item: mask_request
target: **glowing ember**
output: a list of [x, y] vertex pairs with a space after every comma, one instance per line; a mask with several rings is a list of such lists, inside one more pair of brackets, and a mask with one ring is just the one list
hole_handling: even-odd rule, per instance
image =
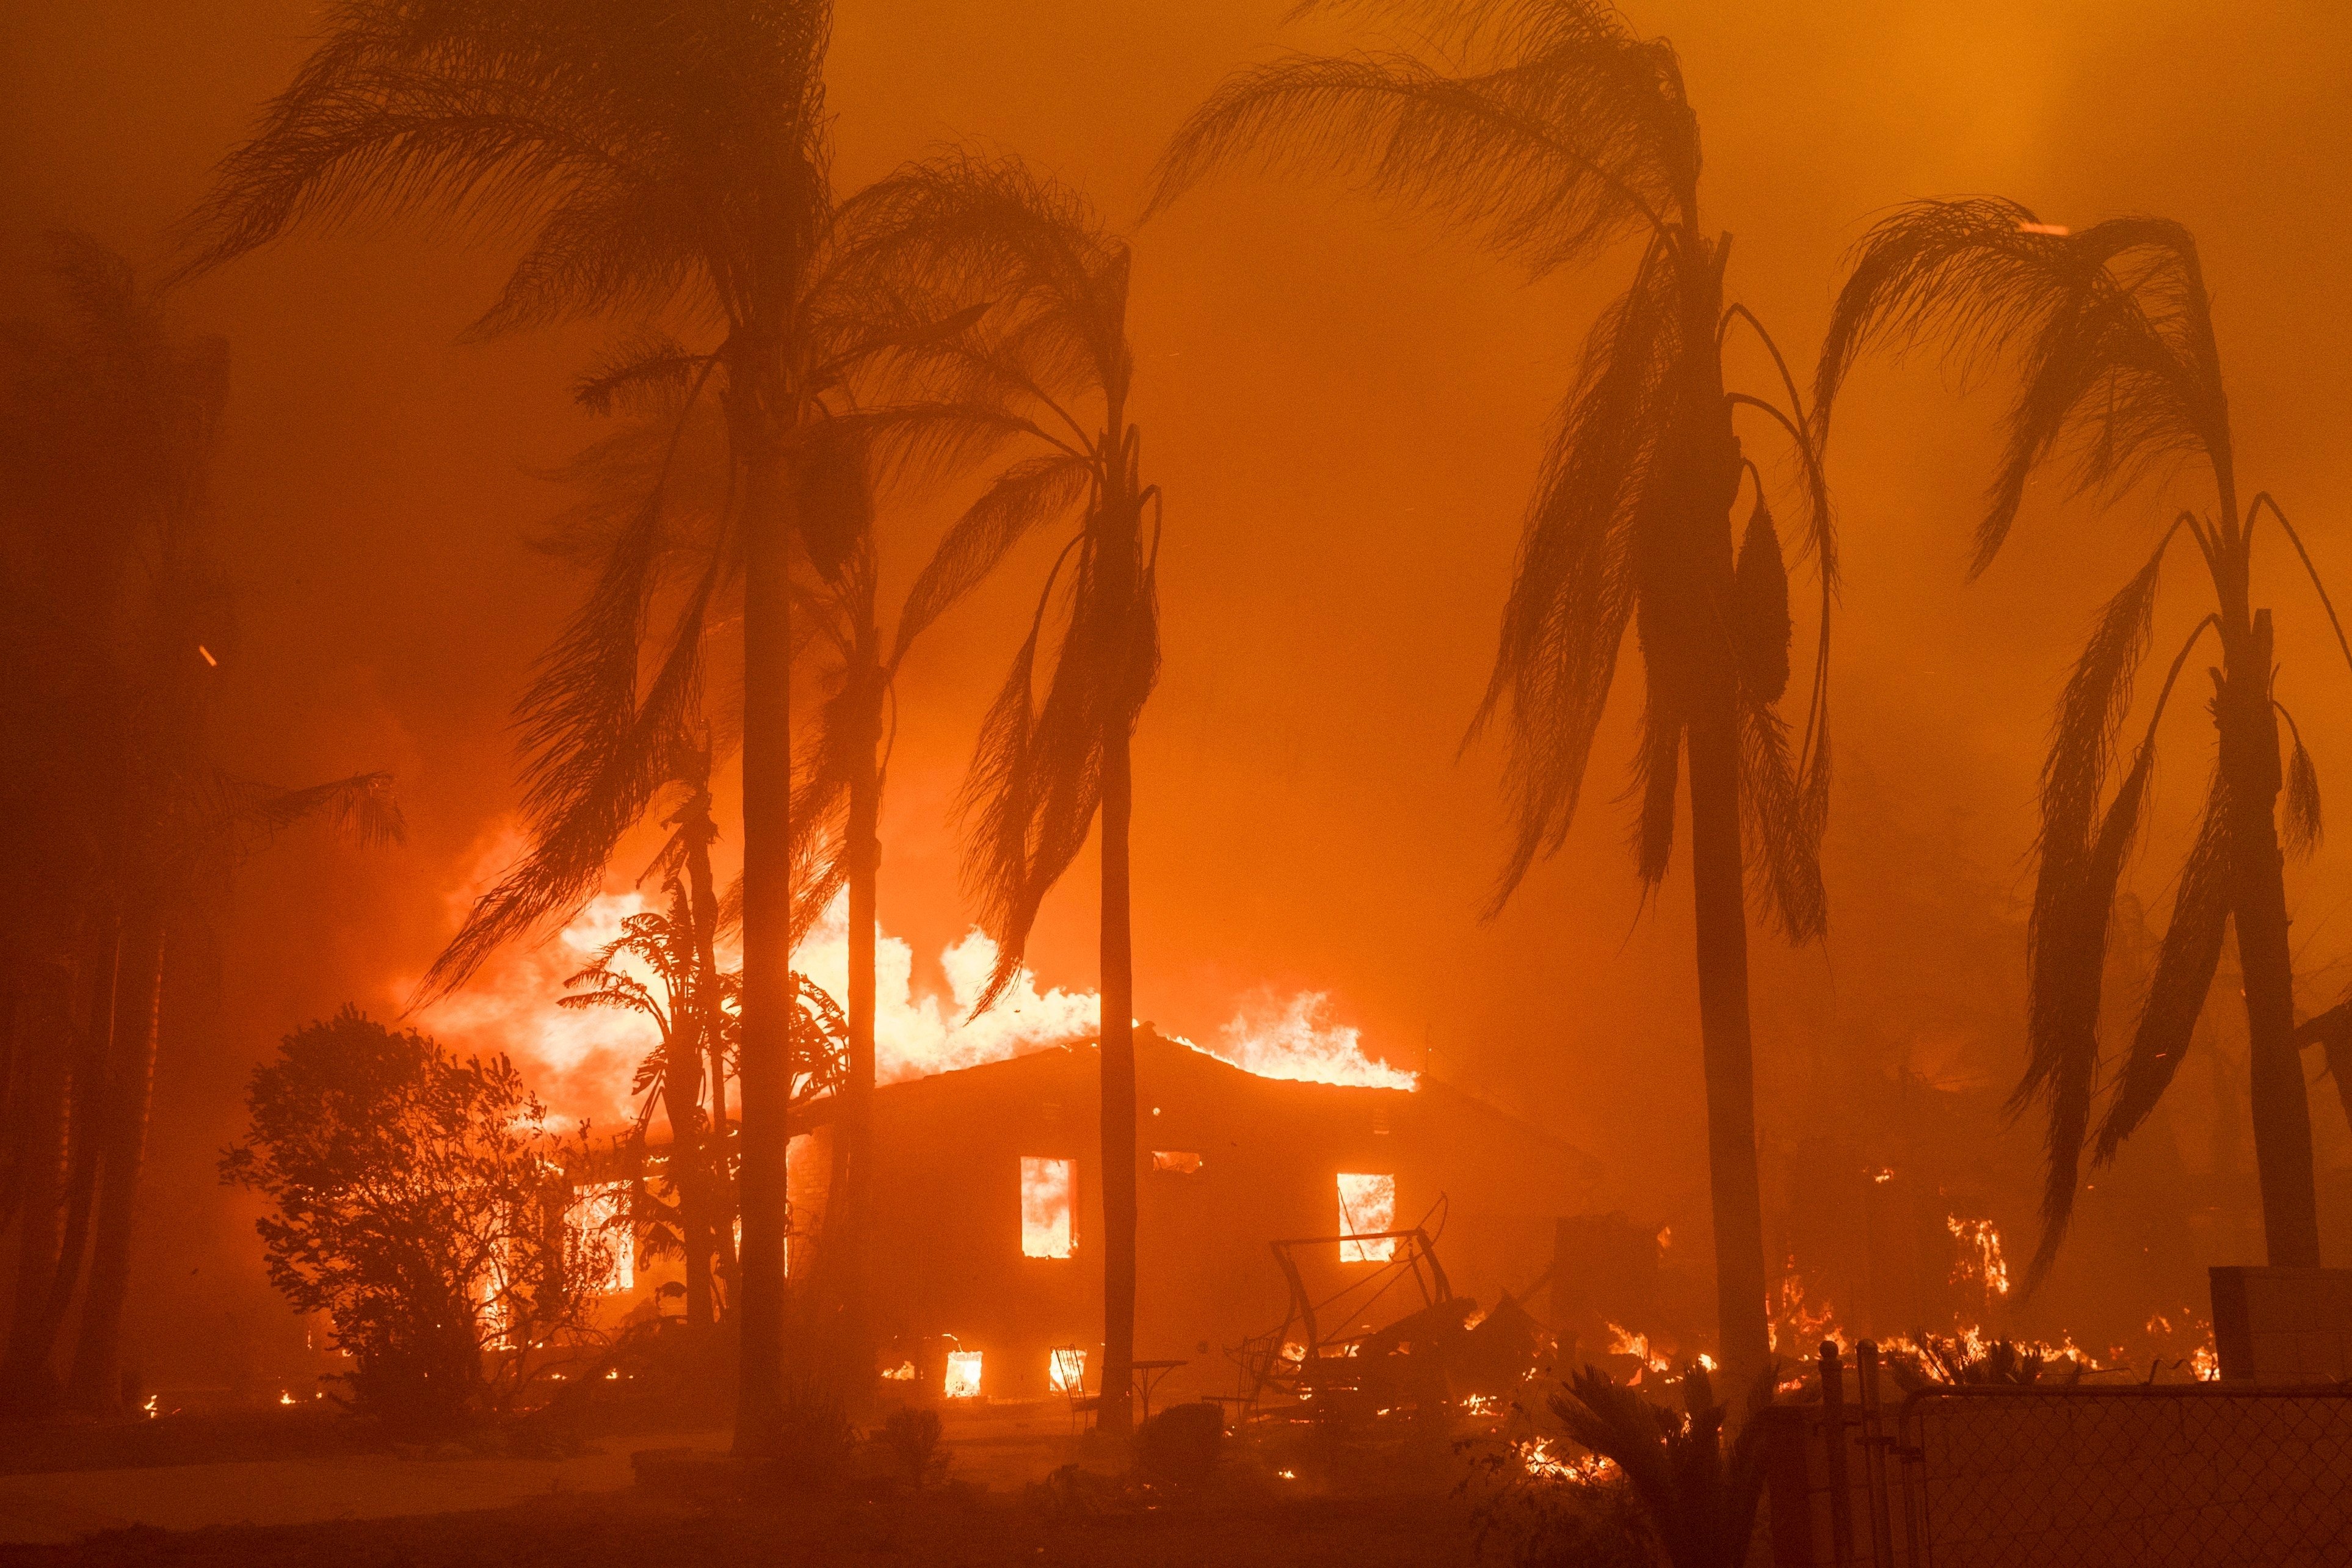
[[898, 1367], [884, 1371], [881, 1375], [886, 1379], [895, 1381], [910, 1382], [916, 1377], [916, 1369], [911, 1360], [903, 1361]]
[[159, 1395], [150, 1394], [139, 1407], [147, 1418], [157, 1418], [160, 1415], [158, 1405]]
[[[1337, 1178], [1340, 1231], [1342, 1237], [1364, 1237], [1395, 1228], [1396, 1198], [1394, 1175], [1381, 1173], [1339, 1173]], [[1385, 1262], [1394, 1258], [1396, 1243], [1393, 1237], [1360, 1240], [1344, 1239], [1339, 1244], [1341, 1262]]]
[[954, 1351], [947, 1354], [942, 1393], [949, 1398], [977, 1398], [982, 1394], [982, 1352], [975, 1351]]
[[[1632, 1356], [1641, 1362], [1646, 1370], [1660, 1373], [1668, 1371], [1671, 1363], [1666, 1356], [1653, 1350], [1647, 1334], [1633, 1332], [1612, 1321], [1606, 1324], [1612, 1335], [1608, 1354]], [[1633, 1381], [1639, 1382], [1642, 1374], [1638, 1369]]]
[[2000, 1232], [1990, 1219], [1967, 1219], [1948, 1215], [1947, 1229], [1958, 1245], [1959, 1254], [1950, 1282], [1979, 1287], [1990, 1296], [2005, 1296], [2011, 1288]]
[[281, 1405], [292, 1405], [298, 1403], [289, 1391], [281, 1391], [278, 1403]]
[[1025, 1156], [1021, 1158], [1022, 1252], [1027, 1258], [1066, 1259], [1073, 1256], [1074, 1163], [1071, 1160]]
[[583, 1255], [593, 1258], [602, 1252], [609, 1258], [589, 1289], [605, 1295], [631, 1291], [635, 1283], [635, 1249], [627, 1234], [629, 1184], [621, 1182], [587, 1187], [578, 1193], [567, 1214], [575, 1244]]

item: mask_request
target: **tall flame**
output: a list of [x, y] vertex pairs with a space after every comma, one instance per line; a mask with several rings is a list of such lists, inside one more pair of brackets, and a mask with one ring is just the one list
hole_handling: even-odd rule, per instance
[[[467, 988], [427, 1009], [420, 1022], [461, 1049], [511, 1055], [553, 1109], [602, 1128], [615, 1128], [632, 1114], [628, 1087], [637, 1063], [658, 1038], [651, 1020], [628, 1012], [558, 1007], [564, 982], [619, 934], [624, 920], [655, 907], [647, 896], [635, 890], [600, 895], [547, 943], [504, 953]], [[947, 994], [919, 986], [911, 944], [882, 931], [876, 940], [876, 1032], [877, 1079], [884, 1084], [1008, 1059], [1028, 1052], [1091, 1040], [1099, 1034], [1100, 997], [1095, 991], [1042, 988], [1024, 967], [997, 1006], [974, 1018], [971, 1014], [998, 958], [996, 943], [976, 928], [944, 949], [937, 963]], [[1264, 1078], [1406, 1090], [1417, 1088], [1418, 1076], [1368, 1057], [1357, 1028], [1331, 1021], [1329, 996], [1311, 991], [1284, 1000], [1265, 993], [1244, 1002], [1207, 1047], [1171, 1034], [1165, 1037]], [[793, 965], [836, 998], [846, 998], [849, 964], [846, 895], [829, 907], [795, 952]], [[471, 895], [460, 894], [452, 904], [461, 910]]]

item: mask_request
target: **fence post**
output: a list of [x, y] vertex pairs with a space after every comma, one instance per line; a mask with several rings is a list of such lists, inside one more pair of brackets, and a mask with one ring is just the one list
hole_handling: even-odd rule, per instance
[[1882, 1415], [1878, 1350], [1874, 1341], [1863, 1340], [1856, 1345], [1857, 1380], [1861, 1397], [1866, 1480], [1871, 1513], [1871, 1553], [1874, 1568], [1895, 1568], [1886, 1457], [1887, 1444], [1881, 1432]]
[[1834, 1341], [1823, 1341], [1819, 1348], [1818, 1362], [1822, 1389], [1822, 1418], [1831, 1505], [1832, 1557], [1836, 1568], [1852, 1568], [1854, 1563], [1852, 1510], [1847, 1447], [1847, 1418], [1843, 1401], [1842, 1352]]

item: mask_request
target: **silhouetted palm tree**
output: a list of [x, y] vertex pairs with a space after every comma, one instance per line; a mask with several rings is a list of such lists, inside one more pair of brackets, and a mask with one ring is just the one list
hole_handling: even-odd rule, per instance
[[[1642, 650], [1645, 707], [1635, 765], [1637, 872], [1652, 887], [1667, 873], [1682, 758], [1688, 755], [1699, 985], [1722, 1356], [1738, 1386], [1754, 1380], [1769, 1355], [1748, 1017], [1744, 828], [1779, 925], [1793, 942], [1819, 936], [1826, 921], [1817, 859], [1830, 775], [1826, 710], [1827, 609], [1836, 565], [1828, 507], [1797, 389], [1756, 317], [1724, 294], [1729, 236], [1708, 238], [1700, 222], [1698, 130], [1671, 46], [1634, 36], [1613, 9], [1589, 0], [1431, 1], [1356, 6], [1412, 26], [1422, 52], [1288, 58], [1234, 76], [1181, 129], [1161, 162], [1155, 208], [1220, 166], [1242, 160], [1356, 174], [1371, 192], [1461, 223], [1539, 278], [1633, 240], [1641, 247], [1633, 285], [1592, 327], [1529, 510], [1496, 666], [1474, 732], [1507, 710], [1511, 742], [1505, 783], [1518, 826], [1491, 909], [1498, 911], [1534, 864], [1565, 841], [1629, 623]], [[1739, 409], [1760, 414], [1795, 446], [1809, 514], [1803, 539], [1822, 584], [1822, 617], [1805, 734], [1793, 763], [1775, 705], [1788, 683], [1790, 629], [1784, 562], [1759, 471], [1733, 432]], [[1735, 324], [1748, 327], [1770, 351], [1789, 406], [1726, 388], [1722, 349]], [[1754, 504], [1736, 554], [1732, 509], [1751, 486]]]
[[[2252, 1117], [2271, 1264], [2315, 1267], [2318, 1248], [2308, 1104], [2296, 1048], [2282, 852], [2306, 853], [2319, 837], [2317, 781], [2298, 731], [2282, 773], [2271, 612], [2252, 605], [2252, 540], [2265, 510], [2312, 570], [2292, 527], [2266, 492], [2241, 507], [2229, 413], [2207, 293], [2192, 237], [2180, 224], [2155, 218], [2116, 218], [2073, 235], [2007, 200], [1913, 203], [1878, 223], [1861, 244], [1837, 304], [1818, 373], [1814, 415], [1825, 431], [1832, 401], [1855, 359], [1872, 342], [1931, 342], [1974, 363], [2015, 353], [2023, 367], [1970, 574], [1984, 572], [2011, 531], [2030, 475], [2048, 460], [2068, 464], [2074, 489], [2105, 501], [2192, 462], [2213, 486], [2214, 511], [2179, 510], [2143, 564], [2103, 610], [2062, 696], [2042, 780], [2038, 882], [2030, 931], [2029, 1064], [2013, 1103], [2045, 1102], [2049, 1115], [2043, 1234], [2031, 1272], [2037, 1281], [2050, 1266], [2070, 1219], [2082, 1152], [2104, 1092], [2092, 1159], [2104, 1165], [2154, 1109], [2185, 1054], [2232, 921], [2237, 931], [2251, 1039]], [[2098, 1040], [2102, 982], [2118, 882], [2147, 815], [2158, 723], [2189, 655], [2209, 630], [2219, 639], [2222, 664], [2210, 671], [2218, 759], [2128, 1058], [2103, 1085]], [[2173, 658], [2140, 741], [2118, 775], [2118, 743], [2149, 639], [2164, 557], [2185, 534], [2205, 564], [2211, 605]], [[2274, 816], [2284, 783], [2284, 833]]]
[[745, 976], [740, 1112], [743, 1224], [738, 1451], [772, 1453], [783, 1416], [784, 1209], [788, 1098], [791, 730], [792, 560], [801, 538], [795, 444], [826, 372], [811, 300], [832, 215], [823, 70], [832, 16], [824, 0], [587, 0], [551, 8], [528, 0], [350, 0], [253, 141], [230, 156], [194, 225], [196, 267], [212, 266], [272, 241], [301, 221], [430, 207], [526, 237], [525, 252], [475, 334], [572, 317], [680, 307], [719, 325], [719, 345], [707, 357], [654, 348], [614, 367], [605, 383], [700, 387], [718, 370], [734, 484], [730, 542], [688, 591], [641, 682], [638, 634], [661, 520], [656, 504], [615, 543], [595, 593], [546, 663], [528, 705], [533, 761], [527, 807], [536, 840], [529, 879], [477, 913], [466, 950], [476, 955], [592, 893], [612, 846], [669, 781], [669, 755], [698, 691], [705, 619], [724, 588], [742, 595]]
[[[673, 874], [666, 884], [670, 908], [626, 917], [620, 934], [595, 952], [590, 963], [564, 981], [568, 993], [558, 1005], [575, 1009], [600, 1007], [635, 1013], [654, 1024], [657, 1039], [635, 1073], [631, 1093], [644, 1097], [634, 1131], [640, 1147], [657, 1106], [670, 1124], [671, 1139], [664, 1168], [672, 1197], [663, 1216], [674, 1233], [685, 1266], [688, 1332], [698, 1334], [715, 1320], [712, 1262], [730, 1228], [736, 1205], [727, 1194], [724, 1144], [713, 1138], [702, 1101], [706, 1084], [714, 1088], [713, 1103], [724, 1104], [725, 1035], [735, 994], [734, 977], [704, 966], [703, 929], [685, 883]], [[717, 1056], [716, 1071], [706, 1074], [707, 1048]]]
[[[900, 346], [880, 384], [899, 399], [879, 416], [900, 448], [960, 460], [1007, 447], [1013, 453], [951, 528], [910, 589], [885, 668], [893, 668], [917, 637], [1035, 531], [1060, 523], [1069, 529], [1006, 681], [987, 714], [961, 802], [970, 831], [964, 872], [999, 958], [978, 1007], [992, 1005], [1019, 972], [1040, 904], [1100, 819], [1101, 1165], [1104, 1174], [1105, 1361], [1100, 1425], [1114, 1433], [1128, 1427], [1135, 1292], [1136, 1135], [1129, 846], [1131, 734], [1157, 674], [1156, 561], [1160, 489], [1141, 480], [1140, 434], [1128, 412], [1133, 365], [1126, 334], [1129, 253], [1076, 195], [1009, 158], [950, 154], [908, 167], [859, 197], [862, 263], [936, 300], [930, 314], [962, 330]], [[1057, 640], [1045, 644], [1058, 588], [1065, 611]], [[1036, 692], [1042, 651], [1047, 667], [1042, 701]]]
[[237, 778], [213, 762], [205, 731], [210, 696], [232, 634], [227, 589], [210, 555], [205, 480], [226, 389], [226, 348], [219, 339], [181, 340], [122, 261], [84, 237], [54, 236], [49, 260], [66, 308], [51, 324], [13, 323], [0, 338], [0, 465], [5, 471], [6, 640], [12, 671], [5, 708], [8, 812], [26, 852], [8, 857], [9, 992], [0, 1222], [20, 1220], [16, 1285], [0, 1400], [37, 1413], [57, 1394], [50, 1362], [78, 1289], [82, 1304], [68, 1391], [78, 1407], [102, 1415], [121, 1408], [121, 1333], [158, 1055], [174, 1026], [183, 954], [204, 945], [234, 870], [289, 826], [321, 816], [366, 841], [398, 837], [401, 824], [387, 774], [372, 773], [290, 792]]

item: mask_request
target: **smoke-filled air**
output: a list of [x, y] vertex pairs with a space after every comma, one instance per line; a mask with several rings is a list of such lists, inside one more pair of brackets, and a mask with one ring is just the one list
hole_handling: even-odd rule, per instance
[[2324, 7], [1650, 0], [87, 0], [0, 22], [0, 1557], [49, 1564], [681, 1563], [1808, 1568], [2339, 1563], [2352, 1527], [2352, 860], [2329, 796], [2352, 772], [2352, 329], [2336, 298], [2352, 229], [2352, 21]]

